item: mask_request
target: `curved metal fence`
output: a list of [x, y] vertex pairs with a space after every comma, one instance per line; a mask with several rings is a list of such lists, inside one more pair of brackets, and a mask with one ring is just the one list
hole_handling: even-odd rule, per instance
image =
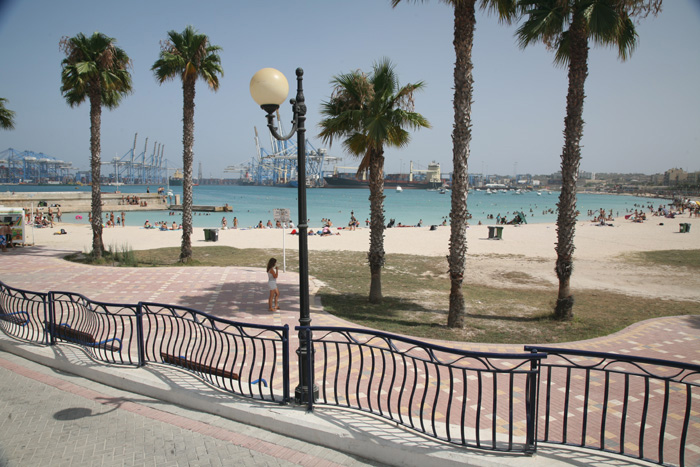
[[538, 441], [576, 446], [611, 452], [663, 465], [700, 466], [700, 419], [698, 415], [700, 411], [700, 365], [598, 352], [535, 346], [525, 346], [526, 350], [549, 355], [542, 366], [538, 412], [540, 420]]
[[249, 397], [282, 402], [289, 401], [289, 343], [288, 326], [268, 326], [239, 323], [215, 317], [190, 308], [156, 303], [141, 303], [144, 339], [144, 360], [172, 365], [190, 370], [209, 383], [231, 392]]
[[139, 366], [143, 364], [139, 357], [139, 347], [141, 343], [138, 332], [139, 305], [105, 303], [93, 301], [80, 294], [68, 292], [49, 292], [50, 320], [46, 323], [51, 345], [59, 341], [81, 345], [93, 359], [108, 363]]
[[289, 326], [270, 326], [236, 322], [215, 317], [191, 308], [154, 303], [120, 304], [97, 302], [77, 293], [67, 292], [40, 293], [11, 288], [0, 281], [0, 327], [7, 335], [25, 341], [46, 345], [69, 343], [82, 347], [93, 360], [111, 364], [141, 366], [149, 362], [169, 365], [194, 374], [207, 383], [229, 392], [249, 398], [284, 403], [289, 402]]
[[[497, 451], [534, 452], [539, 442], [574, 446], [613, 453], [662, 465], [700, 465], [700, 365], [649, 358], [549, 347], [525, 346], [526, 353], [488, 353], [457, 350], [391, 334], [356, 328], [299, 326], [309, 351], [298, 355], [308, 363], [305, 377], [315, 397], [307, 398], [309, 411], [316, 405], [344, 407], [379, 416], [420, 433], [457, 445]], [[0, 281], [0, 330], [15, 339], [45, 345], [68, 343], [80, 346], [95, 360], [111, 364], [141, 366], [150, 363], [168, 365], [193, 374], [209, 384], [238, 395], [259, 400], [287, 403], [290, 399], [289, 327], [251, 324], [222, 319], [187, 307], [155, 303], [119, 304], [97, 302], [74, 292], [41, 293], [12, 288]]]
[[352, 408], [373, 414], [429, 436], [456, 444], [490, 450], [531, 452], [535, 450], [536, 394], [539, 361], [546, 355], [536, 353], [504, 354], [462, 351], [431, 344], [391, 334], [361, 329], [313, 326], [296, 328], [305, 332], [315, 346], [316, 368], [310, 379], [318, 385], [318, 404]]
[[45, 322], [49, 319], [48, 312], [48, 294], [24, 290], [10, 287], [0, 281], [0, 326], [5, 333], [13, 337], [23, 340], [44, 344], [48, 344], [48, 338], [45, 329]]

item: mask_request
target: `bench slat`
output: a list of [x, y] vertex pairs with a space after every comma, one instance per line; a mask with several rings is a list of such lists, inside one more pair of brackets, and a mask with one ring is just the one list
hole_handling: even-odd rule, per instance
[[189, 360], [182, 356], [174, 356], [164, 352], [161, 352], [161, 357], [164, 363], [168, 363], [177, 366], [191, 370], [209, 374], [216, 376], [238, 380], [240, 376], [236, 373]]
[[[55, 337], [82, 345], [93, 347], [103, 348], [108, 351], [117, 352], [121, 350], [121, 340], [117, 338], [112, 338], [97, 342], [92, 334], [73, 329], [68, 324], [57, 324], [55, 327]], [[117, 342], [119, 345], [110, 344], [110, 342]]]
[[[18, 312], [8, 313], [4, 313], [0, 314], [0, 319], [20, 326], [26, 326], [29, 320], [29, 314], [23, 310]], [[24, 315], [27, 317], [20, 317], [20, 315]]]

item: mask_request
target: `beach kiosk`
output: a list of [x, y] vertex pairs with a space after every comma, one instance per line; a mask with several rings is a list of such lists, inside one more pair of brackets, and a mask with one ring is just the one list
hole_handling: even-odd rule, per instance
[[0, 206], [0, 225], [8, 225], [12, 222], [12, 244], [25, 244], [26, 242], [25, 231], [26, 233], [25, 225], [26, 227], [24, 209], [17, 207], [8, 207]]

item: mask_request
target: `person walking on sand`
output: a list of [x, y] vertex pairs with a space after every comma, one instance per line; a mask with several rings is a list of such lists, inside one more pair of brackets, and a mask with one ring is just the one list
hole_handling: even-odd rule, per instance
[[[270, 293], [269, 298], [269, 311], [274, 311], [280, 309], [278, 303], [279, 296], [279, 292], [276, 280], [278, 276], [278, 268], [276, 265], [277, 261], [276, 258], [270, 258], [267, 265], [268, 285]], [[273, 305], [273, 300], [274, 302], [274, 308]]]

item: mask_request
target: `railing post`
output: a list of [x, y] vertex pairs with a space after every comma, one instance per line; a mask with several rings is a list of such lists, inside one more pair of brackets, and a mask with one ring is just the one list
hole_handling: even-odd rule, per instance
[[285, 404], [290, 402], [290, 371], [289, 348], [290, 343], [289, 340], [289, 325], [285, 323], [282, 335], [283, 335], [282, 349], [283, 359], [283, 401]]
[[145, 366], [145, 346], [143, 328], [143, 311], [142, 302], [138, 302], [136, 310], [136, 322], [137, 340], [138, 362], [139, 367]]
[[[300, 383], [295, 392], [295, 401], [302, 404], [306, 402], [308, 411], [313, 411], [313, 405], [318, 396], [318, 389], [314, 383], [314, 349], [312, 343], [312, 332], [310, 326], [297, 326], [295, 329], [299, 331], [299, 336], [300, 346], [297, 352], [299, 359], [299, 371]], [[308, 392], [302, 391], [302, 399], [299, 398], [299, 389], [303, 387], [308, 388]], [[303, 396], [305, 393], [308, 397], [304, 400]]]
[[44, 299], [44, 324], [46, 339], [49, 345], [55, 345], [55, 315], [54, 296], [54, 292], [50, 291]]
[[[526, 440], [525, 453], [530, 454], [534, 454], [537, 448], [536, 439], [538, 404], [538, 390], [540, 369], [539, 358], [532, 358], [530, 361], [530, 371], [527, 376], [526, 397]], [[537, 350], [533, 350], [532, 353], [537, 353]]]

